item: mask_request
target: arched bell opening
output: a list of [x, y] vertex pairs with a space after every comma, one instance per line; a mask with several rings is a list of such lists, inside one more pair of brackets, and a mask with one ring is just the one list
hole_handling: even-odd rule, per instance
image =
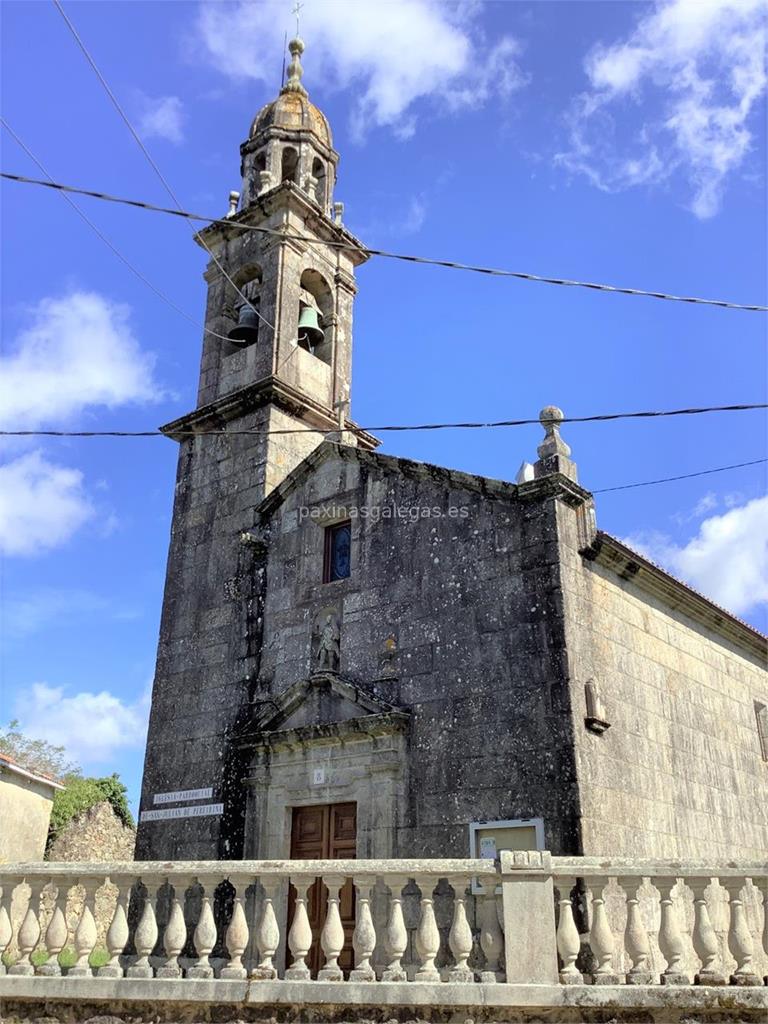
[[327, 204], [326, 191], [326, 171], [325, 164], [319, 158], [315, 158], [312, 165], [312, 177], [315, 183], [313, 197], [320, 207], [325, 209]]
[[302, 274], [300, 281], [300, 289], [297, 331], [297, 342], [300, 347], [330, 365], [332, 361], [333, 345], [332, 326], [331, 322], [334, 309], [334, 298], [331, 289], [320, 273], [308, 268]]
[[231, 288], [232, 296], [233, 323], [227, 335], [230, 343], [230, 352], [238, 350], [257, 342], [262, 322], [260, 312], [262, 271], [259, 266], [252, 264], [243, 268], [233, 279], [237, 289]]
[[298, 151], [291, 147], [285, 147], [282, 152], [281, 167], [281, 182], [289, 181], [298, 184], [299, 156]]

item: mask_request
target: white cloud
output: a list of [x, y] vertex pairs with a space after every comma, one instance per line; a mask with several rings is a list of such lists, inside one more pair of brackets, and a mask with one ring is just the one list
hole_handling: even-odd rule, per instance
[[[486, 102], [493, 95], [507, 95], [528, 81], [517, 62], [519, 44], [507, 35], [486, 49], [476, 24], [480, 8], [475, 3], [448, 5], [432, 0], [391, 0], [383, 6], [371, 0], [307, 4], [301, 13], [301, 33], [306, 42], [305, 81], [311, 94], [313, 83], [346, 89], [355, 94], [352, 115], [352, 128], [360, 138], [373, 126], [388, 126], [402, 139], [414, 134], [416, 117], [409, 109], [415, 101], [428, 96], [452, 109]], [[225, 74], [255, 79], [273, 87], [288, 17], [283, 0], [267, 0], [261, 3], [239, 2], [235, 4], [202, 3], [196, 26], [198, 40], [207, 58]]]
[[128, 703], [106, 690], [98, 692], [82, 691], [68, 696], [63, 687], [52, 687], [43, 682], [37, 682], [16, 697], [14, 715], [19, 721], [21, 730], [26, 736], [64, 746], [69, 756], [84, 767], [109, 762], [120, 749], [141, 748], [145, 740], [151, 692], [147, 690], [135, 703]]
[[703, 520], [696, 535], [685, 544], [679, 545], [662, 533], [640, 534], [626, 539], [626, 543], [688, 582], [698, 590], [736, 614], [743, 614], [768, 601], [768, 496], [749, 501], [724, 513]]
[[179, 145], [184, 139], [184, 126], [185, 116], [181, 99], [175, 96], [165, 96], [153, 98], [140, 93], [139, 100], [142, 109], [137, 124], [137, 129], [140, 136], [144, 138], [154, 137], [163, 139]]
[[60, 298], [46, 298], [31, 310], [32, 324], [24, 329], [9, 347], [9, 354], [0, 357], [0, 425], [7, 429], [29, 429], [45, 424], [61, 425], [89, 407], [99, 406], [111, 408], [130, 403], [154, 401], [163, 396], [153, 377], [154, 357], [142, 350], [130, 327], [128, 307], [113, 302], [94, 292], [77, 291]]
[[95, 509], [85, 491], [82, 473], [76, 469], [65, 467], [48, 461], [40, 450], [34, 450], [0, 466], [0, 553], [7, 555], [34, 555], [43, 553], [64, 543], [85, 523], [95, 516]]
[[727, 177], [741, 165], [751, 149], [750, 115], [765, 87], [766, 10], [763, 0], [658, 0], [651, 12], [640, 18], [628, 38], [610, 45], [598, 44], [586, 57], [585, 66], [592, 90], [577, 97], [569, 114], [570, 148], [555, 159], [573, 171], [583, 174], [596, 186], [609, 192], [637, 185], [663, 183], [679, 172], [687, 178], [692, 212], [701, 219], [713, 216], [719, 209]]

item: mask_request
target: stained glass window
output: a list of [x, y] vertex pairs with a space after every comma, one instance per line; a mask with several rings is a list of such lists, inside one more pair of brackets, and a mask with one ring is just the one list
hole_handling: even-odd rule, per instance
[[349, 521], [326, 528], [325, 537], [325, 549], [324, 582], [329, 582], [350, 577], [351, 547], [351, 525]]

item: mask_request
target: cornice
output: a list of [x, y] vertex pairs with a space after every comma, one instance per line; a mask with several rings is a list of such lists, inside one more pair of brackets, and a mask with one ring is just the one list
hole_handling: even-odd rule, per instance
[[[228, 394], [161, 427], [161, 432], [178, 441], [183, 441], [188, 434], [214, 430], [225, 430], [227, 424], [242, 417], [267, 404], [272, 403], [290, 414], [302, 419], [311, 427], [316, 427], [324, 433], [338, 431], [339, 427], [336, 414], [298, 389], [274, 376], [270, 375]], [[379, 444], [379, 440], [350, 420], [346, 420], [344, 429], [355, 434], [358, 445], [367, 450], [375, 448]]]
[[[363, 243], [343, 226], [332, 221], [309, 196], [293, 182], [282, 182], [259, 196], [249, 205], [227, 220], [226, 225], [215, 223], [201, 229], [195, 236], [195, 240], [204, 248], [214, 246], [223, 240], [229, 240], [245, 233], [257, 214], [264, 220], [282, 207], [290, 206], [302, 215], [305, 221], [311, 220], [313, 230], [318, 240], [345, 244], [344, 251], [348, 254], [354, 266], [359, 266], [370, 258]], [[280, 241], [279, 234], [268, 236], [276, 241]], [[286, 244], [293, 239], [285, 238]], [[284, 234], [293, 234], [286, 230]], [[281, 232], [278, 227], [274, 231]]]
[[342, 743], [357, 738], [370, 738], [402, 732], [407, 729], [410, 718], [409, 714], [403, 711], [392, 711], [378, 714], [365, 715], [343, 721], [316, 725], [307, 725], [285, 730], [245, 734], [237, 742], [238, 748], [259, 751], [270, 751], [278, 749], [299, 749], [310, 744], [323, 743]]
[[765, 668], [768, 657], [768, 638], [759, 631], [702, 595], [611, 535], [598, 530], [593, 543], [581, 551], [582, 556], [616, 573], [619, 577], [658, 599], [670, 608], [680, 612], [748, 652]]

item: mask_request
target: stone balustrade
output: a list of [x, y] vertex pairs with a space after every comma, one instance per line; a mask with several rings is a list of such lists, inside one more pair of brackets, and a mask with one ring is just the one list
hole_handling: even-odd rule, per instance
[[[704, 865], [681, 862], [644, 863], [628, 859], [578, 858], [554, 858], [553, 877], [558, 906], [557, 947], [560, 960], [559, 980], [562, 984], [645, 985], [762, 986], [768, 982], [768, 865]], [[581, 935], [576, 921], [580, 908], [584, 931]], [[585, 938], [591, 955], [585, 956]]]
[[[420, 985], [488, 987], [533, 986], [730, 986], [765, 990], [768, 968], [768, 865], [724, 865], [553, 857], [545, 852], [504, 852], [499, 861], [475, 860], [135, 862], [103, 865], [30, 863], [0, 866], [0, 951], [14, 951], [0, 970], [0, 996], [43, 991], [50, 978], [66, 986], [78, 978], [86, 987], [111, 978], [129, 995], [132, 982], [174, 981], [272, 983], [269, 987], [304, 982], [352, 987], [357, 983], [404, 984], [413, 991]], [[112, 893], [111, 919], [100, 943], [94, 911], [97, 894], [106, 885]], [[341, 902], [352, 881], [356, 913], [345, 934]], [[62, 969], [58, 955], [74, 946], [75, 965]], [[313, 941], [322, 950], [318, 971], [309, 968]], [[13, 893], [23, 903], [20, 914], [10, 912]], [[102, 947], [101, 966], [92, 966], [96, 943]], [[69, 912], [74, 891], [78, 892], [76, 922]], [[352, 955], [343, 956], [352, 926]]]

